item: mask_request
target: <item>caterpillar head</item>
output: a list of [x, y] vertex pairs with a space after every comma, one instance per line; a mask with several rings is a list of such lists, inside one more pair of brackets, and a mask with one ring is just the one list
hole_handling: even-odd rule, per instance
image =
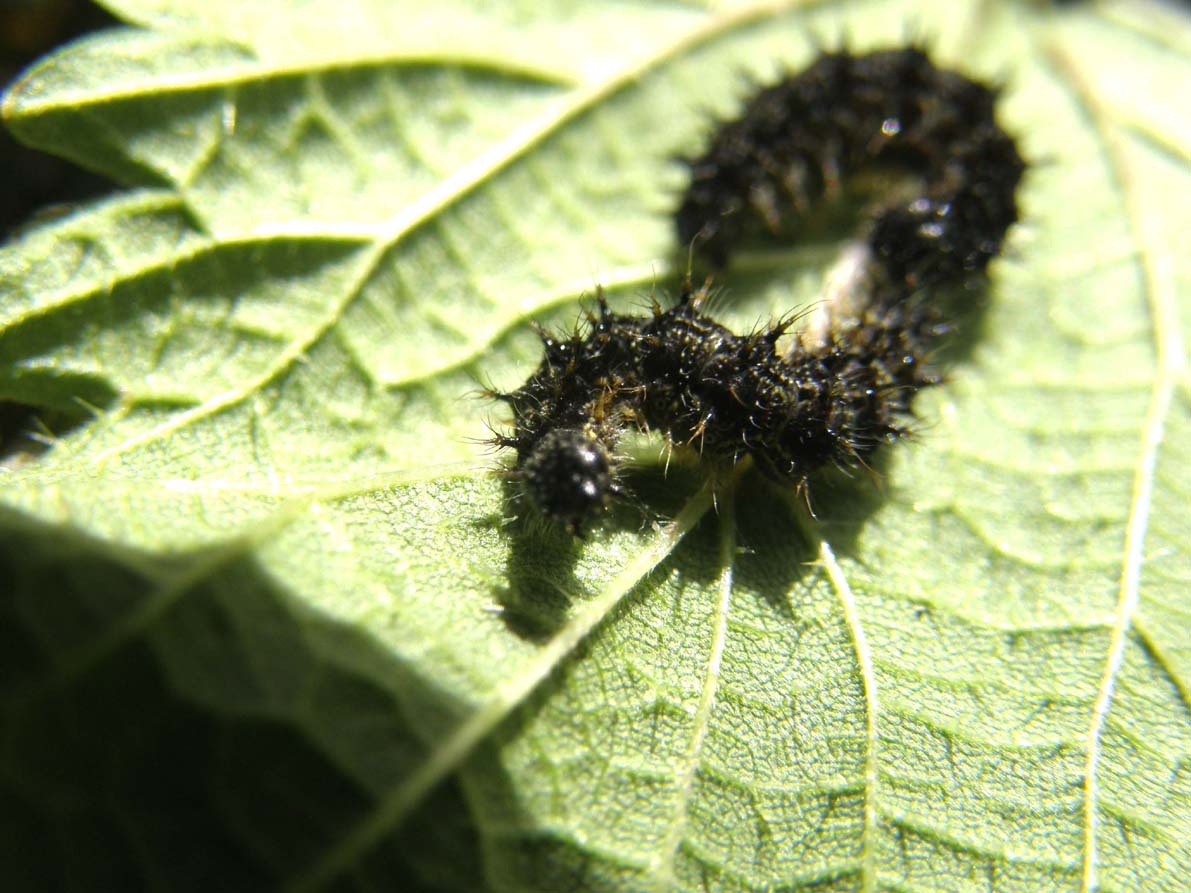
[[612, 459], [604, 445], [592, 435], [580, 429], [557, 429], [546, 434], [527, 456], [522, 466], [527, 492], [546, 518], [563, 525], [573, 534], [581, 533], [583, 525], [591, 516], [606, 509], [610, 501], [619, 491], [615, 478]]

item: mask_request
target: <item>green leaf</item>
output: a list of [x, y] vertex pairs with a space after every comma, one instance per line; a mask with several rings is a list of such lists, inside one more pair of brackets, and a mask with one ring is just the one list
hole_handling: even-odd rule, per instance
[[[116, 197], [32, 228], [0, 251], [0, 398], [87, 416], [40, 457], [16, 457], [3, 469], [0, 532], [0, 874], [11, 889], [848, 890], [1182, 890], [1191, 871], [1191, 535], [1187, 517], [1191, 400], [1185, 341], [1191, 322], [1191, 25], [1179, 14], [1128, 1], [1053, 11], [1038, 5], [959, 2], [481, 4], [464, 2], [110, 0], [132, 26], [78, 42], [38, 65], [5, 96], [5, 121], [20, 138], [105, 173], [131, 188]], [[568, 326], [598, 282], [625, 308], [670, 285], [686, 264], [668, 221], [683, 175], [675, 164], [749, 88], [813, 58], [816, 42], [887, 47], [918, 31], [943, 63], [1008, 83], [1001, 115], [1033, 162], [1007, 256], [993, 266], [988, 312], [955, 350], [947, 384], [922, 396], [920, 436], [887, 452], [879, 481], [816, 481], [807, 506], [747, 472], [716, 482], [643, 446], [631, 503], [585, 541], [509, 520], [508, 494], [478, 440], [498, 411], [471, 398], [482, 379], [513, 387], [539, 360], [529, 320]], [[812, 300], [836, 245], [806, 245], [730, 272], [719, 314], [738, 330]]]

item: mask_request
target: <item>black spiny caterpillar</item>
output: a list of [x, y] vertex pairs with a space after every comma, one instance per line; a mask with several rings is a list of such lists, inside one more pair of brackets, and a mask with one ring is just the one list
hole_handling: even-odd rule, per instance
[[862, 168], [887, 165], [907, 170], [919, 176], [922, 186], [910, 200], [892, 203], [876, 215], [866, 238], [886, 281], [904, 291], [981, 272], [999, 251], [1007, 228], [1018, 219], [1015, 190], [1025, 166], [1012, 139], [994, 121], [995, 90], [957, 73], [935, 67], [921, 49], [909, 48], [853, 56], [845, 52], [824, 54], [803, 72], [762, 90], [747, 103], [740, 117], [719, 127], [704, 154], [687, 162], [692, 180], [675, 215], [678, 237], [721, 265], [755, 221], [775, 232], [786, 226], [826, 192], [838, 191], [842, 183]]
[[679, 235], [716, 263], [724, 263], [753, 216], [772, 230], [862, 167], [888, 163], [915, 174], [922, 184], [911, 199], [891, 203], [875, 215], [853, 260], [845, 293], [784, 352], [776, 345], [791, 323], [789, 318], [746, 336], [735, 335], [701, 311], [703, 294], [685, 285], [676, 306], [640, 317], [612, 313], [601, 295], [585, 332], [561, 338], [542, 332], [546, 357], [524, 385], [511, 393], [490, 393], [512, 407], [515, 430], [495, 437], [494, 444], [517, 451], [515, 472], [542, 513], [575, 533], [617, 493], [616, 446], [625, 428], [662, 431], [673, 443], [690, 444], [712, 463], [729, 464], [749, 456], [773, 479], [800, 487], [818, 467], [864, 465], [881, 444], [904, 434], [915, 391], [938, 380], [925, 364], [933, 339], [945, 329], [934, 293], [985, 269], [1017, 215], [1015, 191], [1025, 167], [1013, 141], [993, 120], [994, 91], [953, 72], [937, 69], [921, 51], [910, 48], [861, 55], [826, 54], [804, 71], [756, 94], [738, 119], [720, 126], [704, 155], [689, 163], [693, 178], [675, 216]]

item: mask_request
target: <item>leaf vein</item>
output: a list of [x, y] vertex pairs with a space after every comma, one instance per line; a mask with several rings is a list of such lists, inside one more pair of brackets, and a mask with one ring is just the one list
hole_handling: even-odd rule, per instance
[[418, 769], [398, 779], [361, 821], [347, 830], [336, 845], [319, 856], [311, 866], [297, 873], [285, 888], [294, 893], [321, 889], [346, 870], [388, 831], [400, 824], [425, 795], [463, 762], [475, 746], [518, 706], [608, 615], [630, 590], [667, 556], [678, 542], [695, 526], [712, 504], [712, 482], [708, 482], [691, 498], [673, 521], [661, 528], [639, 554], [598, 595], [581, 606], [563, 627], [520, 672], [497, 684], [469, 717], [442, 741]]
[[692, 731], [685, 755], [675, 774], [675, 800], [667, 832], [650, 867], [656, 889], [661, 893], [677, 888], [678, 882], [675, 872], [675, 860], [688, 823], [688, 811], [694, 792], [696, 772], [699, 766], [719, 683], [727, 631], [727, 622], [733, 585], [733, 558], [736, 546], [735, 501], [733, 493], [720, 500], [720, 546], [719, 559], [721, 571], [717, 587], [719, 599], [712, 615], [713, 629], [698, 705], [692, 721]]
[[862, 889], [867, 893], [874, 893], [877, 888], [878, 809], [877, 805], [879, 776], [878, 692], [873, 656], [862, 626], [853, 592], [842, 569], [826, 539], [819, 539], [819, 562], [826, 572], [842, 604], [847, 624], [853, 639], [863, 687], [866, 707], [865, 803], [862, 851]]
[[1158, 459], [1177, 385], [1187, 366], [1179, 323], [1173, 258], [1161, 223], [1142, 203], [1139, 190], [1133, 179], [1119, 130], [1072, 58], [1056, 46], [1050, 51], [1054, 64], [1070, 83], [1073, 94], [1098, 132], [1115, 179], [1126, 204], [1129, 224], [1140, 250], [1139, 259], [1146, 286], [1156, 350], [1156, 368], [1135, 468], [1114, 626], [1088, 729], [1084, 792], [1084, 844], [1081, 889], [1086, 893], [1098, 890], [1099, 770], [1101, 739], [1140, 600], [1141, 573], [1145, 557], [1145, 542], [1153, 501]]

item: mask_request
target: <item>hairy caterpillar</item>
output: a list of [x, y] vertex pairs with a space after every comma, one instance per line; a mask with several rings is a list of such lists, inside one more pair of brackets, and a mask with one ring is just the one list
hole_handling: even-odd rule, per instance
[[625, 428], [662, 431], [672, 442], [690, 444], [712, 463], [733, 463], [749, 455], [769, 477], [798, 486], [820, 466], [862, 466], [883, 443], [904, 435], [913, 394], [938, 380], [925, 361], [930, 345], [945, 328], [934, 294], [985, 270], [1018, 216], [1015, 191], [1026, 167], [1013, 140], [994, 121], [995, 90], [934, 64], [919, 48], [904, 48], [859, 55], [825, 53], [803, 71], [762, 90], [746, 103], [740, 117], [719, 126], [703, 154], [688, 161], [692, 179], [674, 216], [678, 237], [716, 265], [725, 265], [737, 243], [756, 227], [778, 232], [863, 168], [891, 165], [915, 175], [919, 186], [910, 197], [888, 203], [871, 218], [853, 258], [845, 297], [832, 302], [818, 325], [803, 331], [789, 350], [779, 351], [778, 340], [792, 325], [788, 318], [745, 336], [733, 334], [702, 311], [704, 293], [686, 283], [676, 305], [641, 316], [612, 313], [601, 295], [584, 332], [561, 337], [542, 332], [546, 357], [522, 387], [507, 393], [490, 392], [513, 409], [514, 431], [494, 437], [493, 444], [516, 451], [515, 473], [543, 514], [576, 533], [618, 493], [615, 452]]

